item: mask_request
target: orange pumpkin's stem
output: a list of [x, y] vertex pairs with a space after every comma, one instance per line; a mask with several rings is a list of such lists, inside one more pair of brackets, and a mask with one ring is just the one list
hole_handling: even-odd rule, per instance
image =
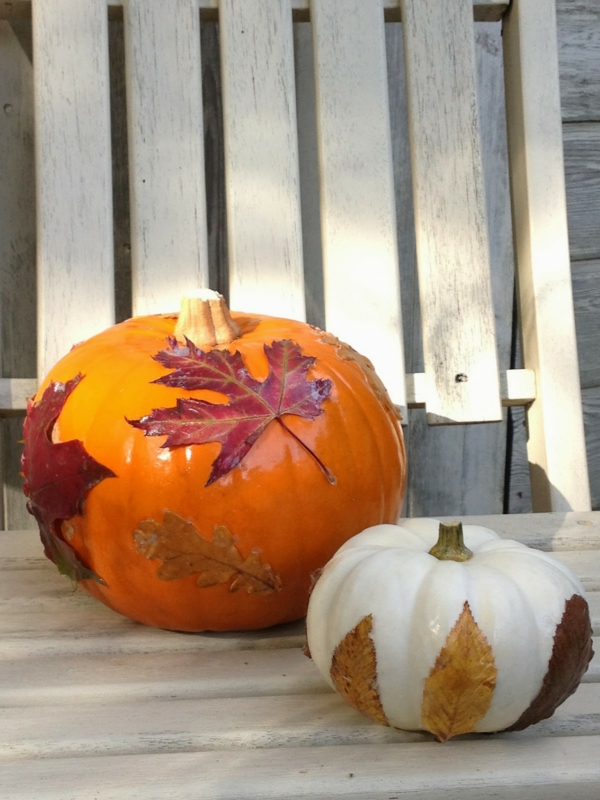
[[232, 318], [223, 296], [216, 292], [208, 289], [203, 289], [194, 294], [187, 295], [182, 298], [181, 307], [174, 333], [176, 338], [182, 341], [186, 338], [195, 344], [199, 349], [206, 349], [217, 345], [228, 344], [241, 336], [241, 332], [239, 326]]

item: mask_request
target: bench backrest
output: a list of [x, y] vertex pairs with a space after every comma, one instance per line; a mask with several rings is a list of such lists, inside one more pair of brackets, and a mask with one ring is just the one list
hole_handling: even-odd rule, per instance
[[[554, 0], [499, 2], [419, 0], [125, 0], [115, 6], [105, 0], [32, 0], [37, 218], [37, 371], [40, 376], [74, 344], [115, 321], [114, 129], [124, 123], [111, 117], [109, 16], [123, 16], [126, 89], [132, 313], [176, 311], [183, 292], [211, 282], [228, 286], [231, 308], [317, 321], [369, 357], [406, 415], [411, 477], [408, 514], [502, 511], [498, 480], [505, 472], [503, 406], [526, 405], [534, 510], [584, 510], [590, 507], [572, 303], [566, 217]], [[227, 255], [211, 270], [207, 197], [206, 100], [203, 96], [201, 23], [218, 18]], [[514, 237], [523, 369], [510, 369]], [[4, 380], [4, 408], [19, 409], [32, 383]], [[487, 47], [495, 69], [477, 101]], [[503, 37], [495, 25], [476, 41], [476, 26], [502, 18]], [[446, 490], [432, 487], [436, 478], [463, 494], [452, 504]], [[505, 92], [509, 163], [503, 161]]]

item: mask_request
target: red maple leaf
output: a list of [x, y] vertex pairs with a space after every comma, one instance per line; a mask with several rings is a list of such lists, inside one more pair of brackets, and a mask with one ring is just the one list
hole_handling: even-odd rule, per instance
[[24, 450], [22, 458], [23, 475], [25, 479], [24, 491], [28, 498], [28, 510], [37, 520], [46, 556], [55, 563], [61, 573], [66, 574], [75, 581], [89, 578], [105, 583], [102, 579], [81, 562], [74, 550], [60, 535], [61, 522], [83, 512], [84, 500], [91, 488], [105, 478], [116, 477], [112, 471], [95, 460], [85, 449], [81, 441], [52, 442], [52, 431], [67, 399], [84, 376], [79, 374], [65, 384], [58, 382], [51, 382], [37, 403], [29, 402], [24, 427]]
[[330, 395], [332, 383], [329, 379], [307, 380], [307, 373], [317, 359], [302, 354], [299, 346], [290, 340], [274, 341], [271, 346], [263, 345], [269, 368], [268, 377], [261, 383], [249, 373], [239, 352], [215, 349], [204, 353], [186, 338], [186, 346], [179, 346], [175, 340], [169, 340], [169, 349], [159, 352], [155, 359], [173, 372], [158, 379], [155, 383], [190, 390], [206, 389], [225, 394], [229, 399], [229, 404], [215, 404], [193, 398], [179, 398], [175, 407], [154, 409], [151, 413], [138, 420], [129, 420], [130, 424], [145, 431], [148, 436], [167, 436], [163, 448], [217, 442], [222, 444], [221, 452], [213, 463], [207, 486], [226, 474], [240, 462], [270, 423], [276, 420], [315, 460], [330, 482], [335, 482], [335, 478], [312, 451], [287, 426], [282, 416], [292, 414], [311, 421], [323, 413], [322, 404]]

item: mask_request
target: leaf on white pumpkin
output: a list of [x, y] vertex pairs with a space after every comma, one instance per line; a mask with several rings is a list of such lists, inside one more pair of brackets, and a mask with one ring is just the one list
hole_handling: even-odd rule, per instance
[[594, 655], [592, 645], [592, 628], [588, 604], [585, 599], [575, 593], [565, 604], [565, 609], [561, 620], [556, 629], [552, 651], [547, 671], [538, 694], [518, 720], [508, 730], [521, 730], [551, 716], [559, 705], [563, 702], [576, 690]]
[[235, 546], [234, 537], [226, 526], [215, 526], [211, 542], [202, 537], [193, 524], [172, 511], [165, 510], [163, 524], [151, 519], [142, 521], [134, 534], [137, 551], [147, 559], [159, 559], [163, 561], [157, 572], [158, 578], [168, 581], [187, 577], [198, 573], [197, 584], [202, 589], [231, 581], [230, 591], [234, 592], [244, 588], [249, 593], [264, 595], [281, 590], [281, 578], [271, 570], [270, 565], [261, 563], [259, 551], [254, 550], [244, 559]]
[[469, 604], [465, 602], [461, 614], [448, 636], [425, 683], [421, 711], [423, 727], [433, 733], [439, 741], [446, 741], [452, 737], [473, 731], [477, 723], [487, 712], [490, 706], [496, 684], [497, 672], [491, 647], [472, 614]]
[[333, 653], [330, 675], [337, 690], [350, 706], [383, 725], [389, 725], [382, 706], [378, 689], [376, 656], [374, 643], [370, 635], [372, 628], [372, 615], [368, 615], [361, 620], [342, 640]]

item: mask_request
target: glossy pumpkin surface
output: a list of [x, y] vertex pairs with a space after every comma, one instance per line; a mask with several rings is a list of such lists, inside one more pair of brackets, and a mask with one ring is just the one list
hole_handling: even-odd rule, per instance
[[[253, 629], [298, 619], [305, 613], [311, 575], [324, 565], [342, 543], [368, 526], [397, 520], [406, 487], [406, 464], [402, 434], [392, 406], [354, 352], [318, 329], [302, 323], [233, 313], [242, 335], [219, 350], [239, 351], [248, 372], [262, 382], [270, 371], [264, 347], [276, 341], [293, 341], [305, 356], [315, 359], [307, 378], [331, 380], [331, 391], [314, 420], [286, 413], [284, 427], [273, 420], [237, 465], [207, 486], [212, 466], [221, 449], [220, 442], [164, 447], [166, 436], [150, 436], [130, 423], [158, 409], [173, 407], [179, 398], [196, 398], [216, 405], [228, 403], [228, 396], [208, 389], [190, 390], [153, 383], [169, 371], [154, 358], [174, 333], [175, 315], [142, 316], [119, 324], [72, 349], [49, 373], [34, 400], [33, 407], [41, 401], [47, 388], [83, 376], [66, 400], [50, 433], [54, 442], [80, 441], [88, 454], [115, 475], [98, 481], [87, 493], [79, 514], [59, 523], [58, 534], [102, 581], [80, 580], [82, 588], [118, 612], [144, 623], [182, 631]], [[224, 533], [229, 537], [221, 552], [236, 552], [244, 565], [250, 556], [274, 577], [266, 592], [256, 591], [256, 582], [237, 584], [224, 567], [224, 579], [213, 585], [202, 577], [202, 557], [188, 558], [184, 539], [197, 536], [208, 542]], [[174, 536], [162, 550], [162, 559], [147, 556], [154, 532], [174, 520], [184, 538]], [[30, 450], [24, 457], [24, 476], [36, 454]], [[145, 555], [135, 541], [144, 530]], [[328, 480], [312, 453], [331, 473]]]

